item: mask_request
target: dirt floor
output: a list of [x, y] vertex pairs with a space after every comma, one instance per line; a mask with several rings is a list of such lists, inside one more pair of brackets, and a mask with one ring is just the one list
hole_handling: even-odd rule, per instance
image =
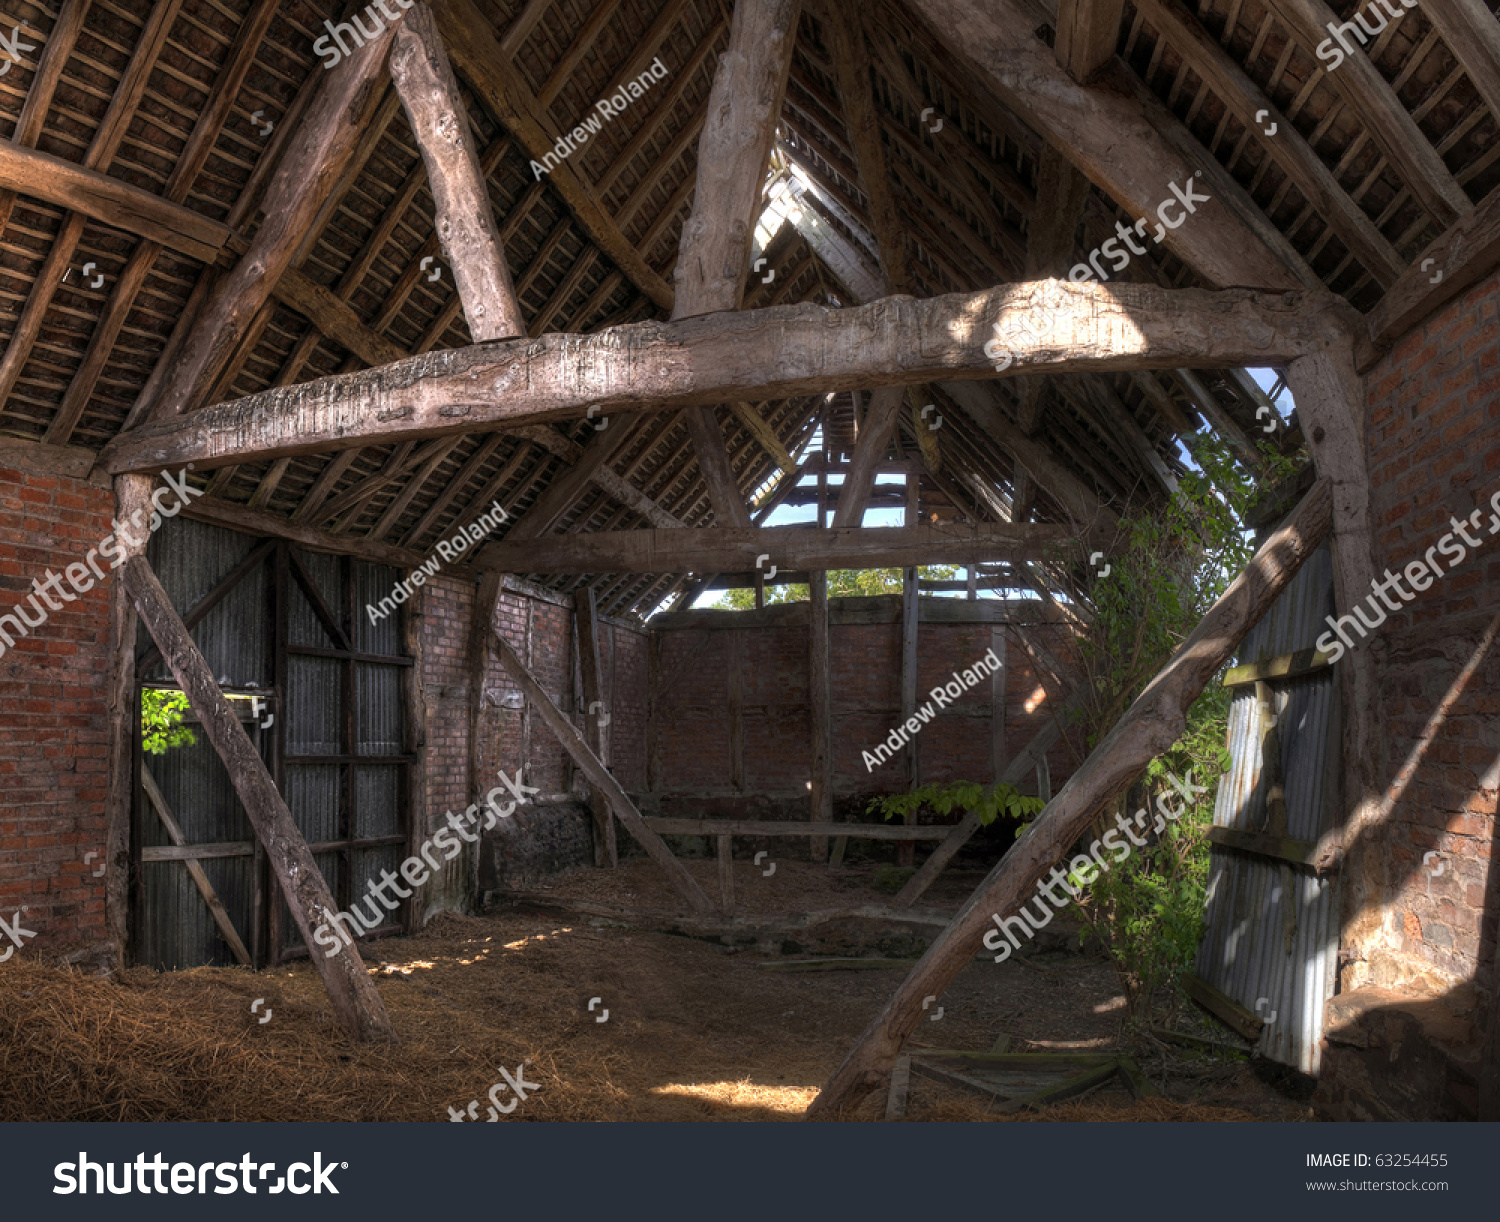
[[[306, 961], [257, 973], [230, 967], [166, 973], [134, 968], [106, 978], [20, 954], [0, 968], [0, 1120], [450, 1120], [450, 1109], [484, 1121], [492, 1102], [510, 1102], [499, 1067], [538, 1086], [505, 1120], [790, 1120], [798, 1118], [864, 1026], [902, 980], [909, 965], [813, 972], [785, 970], [786, 953], [890, 955], [909, 934], [879, 922], [845, 921], [797, 935], [802, 941], [725, 946], [722, 939], [630, 928], [611, 916], [536, 911], [506, 907], [480, 917], [440, 916], [418, 935], [366, 944], [362, 951], [401, 1038], [397, 1046], [352, 1045], [335, 1025], [320, 980]], [[1063, 932], [1048, 951], [1002, 964], [976, 960], [949, 988], [911, 1045], [989, 1051], [1003, 1033], [1012, 1052], [1119, 1050], [1126, 1004], [1111, 966], [1077, 950], [1076, 933]], [[913, 1076], [907, 1120], [1051, 1119], [1300, 1120], [1309, 1115], [1299, 1087], [1240, 1056], [1137, 1041], [1128, 1047], [1162, 1096], [1137, 1102], [1116, 1083], [1033, 1115], [997, 1116], [985, 1097]], [[736, 864], [738, 911], [752, 915], [889, 903], [869, 866], [825, 868], [784, 861], [772, 877], [748, 862]], [[651, 863], [636, 859], [613, 871], [580, 871], [546, 889], [553, 902], [676, 910]], [[979, 877], [954, 873], [922, 906], [933, 913], [948, 911]], [[718, 890], [713, 861], [686, 863], [711, 895]], [[880, 1119], [884, 1096], [867, 1100], [857, 1118]]]

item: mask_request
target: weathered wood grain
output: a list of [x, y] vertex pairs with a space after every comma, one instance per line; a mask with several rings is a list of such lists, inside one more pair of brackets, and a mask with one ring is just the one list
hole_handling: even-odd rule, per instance
[[556, 334], [431, 352], [386, 366], [279, 388], [134, 430], [106, 447], [103, 463], [112, 474], [194, 462], [206, 467], [499, 427], [582, 417], [591, 406], [610, 411], [658, 411], [743, 398], [761, 400], [942, 379], [979, 379], [997, 376], [985, 349], [1000, 325], [1014, 359], [1004, 373], [1266, 365], [1316, 350], [1310, 320], [1334, 298], [1323, 291], [1266, 295], [1248, 291], [1169, 290], [1138, 284], [1078, 284], [1053, 279], [917, 300], [898, 296], [849, 310], [809, 304], [616, 326], [588, 335]]

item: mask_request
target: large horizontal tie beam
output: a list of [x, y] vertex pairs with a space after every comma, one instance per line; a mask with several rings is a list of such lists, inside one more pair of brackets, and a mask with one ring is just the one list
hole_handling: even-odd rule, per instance
[[1059, 558], [1075, 547], [1080, 538], [1107, 548], [1111, 532], [1103, 528], [1081, 536], [1073, 525], [1003, 523], [930, 525], [820, 530], [816, 527], [609, 531], [549, 536], [517, 542], [505, 540], [485, 546], [475, 561], [480, 567], [508, 572], [563, 573], [708, 573], [754, 571], [762, 554], [780, 569], [790, 571], [828, 569], [904, 567], [921, 564], [973, 564]]
[[605, 412], [656, 411], [742, 399], [762, 401], [831, 391], [1032, 372], [1095, 372], [1152, 368], [1262, 366], [1307, 354], [1317, 347], [1315, 317], [1337, 300], [1322, 290], [1270, 295], [1246, 290], [1171, 290], [1139, 284], [1078, 284], [1052, 279], [919, 300], [898, 296], [848, 310], [808, 304], [613, 327], [590, 335], [552, 334], [427, 353], [382, 367], [281, 387], [129, 432], [105, 448], [104, 464], [111, 473], [158, 470], [192, 461], [204, 467], [582, 417], [594, 406]]

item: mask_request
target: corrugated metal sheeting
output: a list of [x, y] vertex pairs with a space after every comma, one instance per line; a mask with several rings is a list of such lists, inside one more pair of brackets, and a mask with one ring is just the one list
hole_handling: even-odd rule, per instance
[[[176, 518], [153, 535], [147, 554], [173, 604], [185, 616], [260, 548], [264, 552], [190, 631], [220, 683], [243, 694], [263, 691], [270, 717], [251, 718], [248, 700], [235, 703], [302, 832], [341, 907], [349, 904], [382, 869], [399, 866], [406, 837], [405, 771], [414, 757], [404, 754], [400, 616], [371, 622], [361, 609], [391, 591], [400, 575], [393, 569], [334, 556], [300, 551], [193, 521]], [[180, 826], [184, 844], [206, 850], [199, 862], [242, 942], [260, 963], [275, 961], [301, 943], [300, 933], [253, 847], [255, 838], [221, 760], [200, 730], [197, 741], [142, 760]], [[144, 861], [138, 856], [133, 912], [137, 961], [164, 969], [232, 963], [234, 956], [182, 860]], [[135, 845], [143, 850], [173, 843], [143, 790], [135, 808]], [[172, 684], [170, 672], [159, 662], [141, 677], [147, 683]], [[272, 662], [281, 648], [286, 689], [279, 692]], [[350, 634], [354, 648], [333, 638], [332, 632]], [[304, 582], [316, 589], [322, 612], [309, 597]], [[152, 645], [143, 629], [137, 647]]]
[[[1198, 977], [1267, 1020], [1256, 1049], [1268, 1058], [1316, 1075], [1325, 1002], [1334, 990], [1339, 929], [1337, 876], [1318, 878], [1309, 867], [1216, 844], [1212, 849], [1203, 938], [1195, 970]], [[1297, 679], [1272, 681], [1282, 781], [1285, 787], [1285, 829], [1274, 824], [1262, 754], [1264, 727], [1254, 684], [1238, 688], [1228, 717], [1232, 768], [1221, 780], [1214, 814], [1214, 826], [1253, 832], [1268, 832], [1303, 842], [1317, 842], [1338, 817], [1339, 722], [1335, 670], [1329, 667]], [[1265, 661], [1313, 647], [1334, 610], [1331, 558], [1326, 546], [1310, 558], [1264, 620], [1244, 640], [1239, 664]]]

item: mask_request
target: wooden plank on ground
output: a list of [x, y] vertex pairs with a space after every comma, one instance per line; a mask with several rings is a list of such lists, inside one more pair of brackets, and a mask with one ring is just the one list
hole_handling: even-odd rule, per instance
[[1265, 1023], [1260, 1017], [1213, 986], [1192, 973], [1185, 973], [1181, 978], [1185, 990], [1191, 999], [1243, 1037], [1253, 1043], [1258, 1040]]

